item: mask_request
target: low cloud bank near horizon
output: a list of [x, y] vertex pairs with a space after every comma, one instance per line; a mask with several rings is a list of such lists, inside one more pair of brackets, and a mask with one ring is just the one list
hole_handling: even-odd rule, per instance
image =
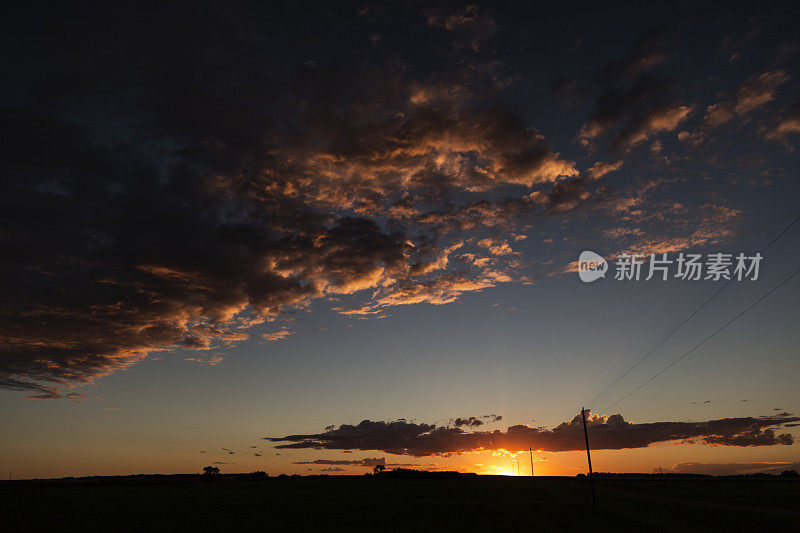
[[300, 465], [314, 465], [337, 466], [351, 466], [374, 467], [380, 465], [391, 467], [413, 467], [420, 466], [412, 463], [388, 463], [385, 457], [379, 458], [368, 458], [351, 460], [329, 459], [316, 459], [308, 461], [295, 461], [291, 464]]
[[[431, 424], [409, 422], [405, 420], [389, 421], [363, 421], [357, 425], [345, 424], [318, 434], [291, 435], [281, 437], [264, 437], [279, 449], [375, 450], [396, 455], [425, 456], [458, 454], [489, 450], [526, 451], [531, 445], [538, 451], [556, 452], [581, 450], [585, 447], [583, 429], [580, 415], [551, 429], [521, 425], [511, 426], [504, 430], [466, 432], [462, 427], [444, 427]], [[786, 412], [768, 416], [728, 418], [698, 422], [681, 421], [640, 423], [628, 422], [619, 414], [608, 416], [592, 415], [588, 420], [591, 449], [608, 450], [646, 447], [653, 443], [668, 442], [745, 447], [783, 445], [793, 445], [794, 437], [789, 433], [777, 433], [780, 428], [790, 427], [800, 419]]]
[[653, 473], [699, 474], [716, 475], [738, 475], [761, 474], [779, 474], [787, 470], [793, 470], [800, 471], [800, 462], [794, 462], [778, 461], [768, 462], [746, 462], [712, 463], [683, 462], [674, 465], [670, 468], [664, 469], [654, 469]]

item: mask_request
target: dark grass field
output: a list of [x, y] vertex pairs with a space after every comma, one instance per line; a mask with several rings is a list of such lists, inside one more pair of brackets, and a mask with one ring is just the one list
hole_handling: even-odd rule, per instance
[[223, 477], [207, 483], [194, 476], [172, 477], [0, 482], [0, 531], [155, 531], [360, 530], [389, 531], [449, 530], [470, 531], [800, 531], [800, 481], [784, 479], [742, 479], [720, 478], [692, 479], [596, 479], [597, 505], [592, 505], [586, 479], [568, 478], [483, 477], [451, 479], [394, 479], [375, 477], [295, 477], [252, 480]]

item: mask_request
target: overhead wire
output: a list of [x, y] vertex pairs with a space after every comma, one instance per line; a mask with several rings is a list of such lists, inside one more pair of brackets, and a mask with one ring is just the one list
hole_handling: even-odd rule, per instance
[[[722, 286], [713, 293], [683, 321], [671, 331], [646, 353], [635, 361], [630, 367], [619, 376], [609, 385], [583, 405], [590, 405], [610, 390], [629, 374], [641, 363], [667, 342], [672, 336], [680, 330], [695, 316], [703, 309], [733, 281], [729, 278]], [[759, 255], [764, 253], [800, 220], [800, 214], [794, 219], [765, 246], [760, 250]]]
[[629, 393], [604, 409], [603, 411], [607, 411], [623, 401], [627, 399], [640, 390], [645, 386], [699, 348], [742, 316], [776, 291], [800, 273], [800, 269], [797, 270], [755, 301], [742, 311], [728, 321], [714, 332], [665, 367], [649, 378]]

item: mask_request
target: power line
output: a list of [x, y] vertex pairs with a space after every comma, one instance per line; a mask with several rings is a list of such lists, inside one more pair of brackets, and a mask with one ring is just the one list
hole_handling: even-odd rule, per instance
[[687, 318], [675, 328], [647, 353], [639, 359], [613, 382], [586, 404], [590, 405], [596, 400], [608, 391], [618, 383], [640, 364], [659, 348], [688, 322], [714, 298], [727, 287], [731, 280], [728, 280]]
[[800, 268], [759, 298], [738, 314], [732, 318], [710, 335], [651, 377], [645, 381], [628, 394], [602, 410], [606, 412], [631, 396], [686, 357], [692, 353], [735, 321], [773, 293], [800, 273]]
[[[590, 405], [616, 385], [640, 364], [663, 345], [677, 332], [685, 325], [699, 312], [731, 283], [732, 279], [729, 279], [697, 308], [682, 322], [665, 336], [663, 339], [640, 358], [631, 366], [608, 386], [585, 404]], [[762, 254], [776, 242], [793, 226], [800, 220], [800, 215], [799, 215], [788, 225], [758, 253]]]
[[777, 241], [781, 237], [796, 223], [800, 220], [800, 215], [799, 215], [785, 228], [767, 245], [762, 249], [760, 253], [763, 253]]

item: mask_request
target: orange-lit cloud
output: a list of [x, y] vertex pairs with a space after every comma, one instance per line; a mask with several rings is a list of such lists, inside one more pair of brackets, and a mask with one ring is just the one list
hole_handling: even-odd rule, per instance
[[[747, 120], [747, 115], [774, 100], [774, 96], [779, 89], [790, 77], [785, 70], [766, 71], [753, 77], [730, 93], [728, 98], [707, 106], [701, 126], [694, 131], [683, 131], [680, 135], [681, 140], [694, 145], [699, 145], [708, 141], [714, 130], [729, 123], [735, 119]], [[775, 138], [769, 134], [777, 131], [781, 129], [780, 122], [767, 134], [767, 138]], [[791, 128], [791, 122], [784, 126]]]
[[[410, 62], [383, 54], [348, 63], [313, 58], [298, 49], [296, 57], [264, 44], [276, 34], [261, 27], [242, 28], [243, 49], [193, 26], [154, 35], [116, 26], [133, 44], [102, 52], [87, 46], [85, 66], [97, 74], [80, 77], [86, 85], [53, 90], [47, 68], [61, 69], [36, 56], [20, 63], [37, 66], [15, 76], [14, 94], [51, 95], [47, 105], [18, 103], [0, 108], [0, 117], [9, 134], [2, 198], [0, 338], [0, 387], [31, 391], [35, 397], [58, 398], [68, 389], [125, 368], [157, 352], [192, 351], [187, 359], [216, 365], [227, 348], [249, 340], [278, 341], [290, 333], [282, 325], [265, 331], [265, 325], [320, 300], [334, 302], [336, 312], [355, 317], [383, 317], [395, 306], [450, 303], [469, 293], [533, 278], [525, 269], [542, 258], [524, 258], [525, 250], [539, 244], [527, 231], [552, 217], [565, 225], [582, 217], [597, 216], [610, 250], [666, 251], [715, 243], [732, 235], [736, 215], [710, 223], [726, 205], [703, 198], [686, 207], [711, 213], [698, 228], [670, 202], [652, 199], [658, 182], [604, 184], [645, 141], [663, 137], [691, 118], [694, 107], [662, 72], [673, 54], [667, 32], [659, 28], [643, 34], [623, 56], [594, 66], [579, 80], [559, 80], [552, 88], [559, 99], [583, 98], [588, 114], [576, 119], [558, 146], [541, 125], [550, 123], [519, 104], [524, 85], [508, 64], [484, 56], [499, 33], [496, 12], [470, 5], [462, 9], [413, 9], [415, 29], [446, 45], [436, 49], [450, 59], [433, 71], [410, 68]], [[790, 75], [777, 69], [760, 74], [727, 96], [734, 113], [747, 114], [768, 104]], [[797, 128], [790, 108], [763, 135], [784, 141]], [[352, 24], [374, 23], [375, 10], [364, 8]], [[611, 153], [586, 155], [568, 139]], [[558, 241], [560, 235], [541, 235], [542, 242]], [[189, 60], [178, 60], [162, 51], [171, 50]], [[95, 108], [114, 94], [107, 110]], [[374, 31], [366, 46], [379, 46]]]
[[800, 100], [798, 100], [782, 109], [775, 118], [773, 118], [770, 124], [764, 128], [765, 132], [765, 138], [769, 140], [786, 142], [794, 136], [795, 140], [800, 132]]

